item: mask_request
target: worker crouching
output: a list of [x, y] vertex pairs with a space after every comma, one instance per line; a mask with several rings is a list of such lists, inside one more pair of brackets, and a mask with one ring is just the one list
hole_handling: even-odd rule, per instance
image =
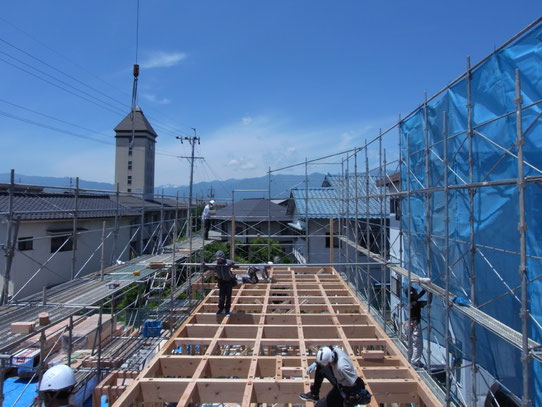
[[[341, 348], [334, 346], [324, 346], [318, 350], [315, 362], [307, 368], [307, 374], [309, 375], [315, 372], [315, 376], [314, 383], [311, 387], [311, 391], [300, 395], [301, 400], [316, 401], [315, 407], [351, 407], [361, 404], [368, 404], [371, 399], [371, 394], [365, 389], [365, 385], [363, 381], [355, 372], [354, 366], [348, 356]], [[320, 399], [319, 394], [324, 378], [327, 378], [334, 387], [324, 398]]]

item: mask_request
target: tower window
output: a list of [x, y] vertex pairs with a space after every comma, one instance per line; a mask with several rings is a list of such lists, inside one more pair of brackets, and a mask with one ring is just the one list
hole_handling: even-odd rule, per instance
[[128, 170], [132, 170], [132, 161], [128, 161]]
[[128, 188], [127, 191], [129, 193], [131, 193], [131, 188]]
[[129, 147], [128, 150], [128, 156], [132, 156], [133, 152], [133, 148], [131, 147]]
[[127, 176], [127, 184], [130, 185], [132, 184], [132, 176]]

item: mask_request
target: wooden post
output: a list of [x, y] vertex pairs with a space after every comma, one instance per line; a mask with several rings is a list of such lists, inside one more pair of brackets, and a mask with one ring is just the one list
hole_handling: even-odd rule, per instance
[[329, 227], [329, 255], [329, 260], [332, 265], [334, 262], [334, 221], [333, 216], [330, 216]]

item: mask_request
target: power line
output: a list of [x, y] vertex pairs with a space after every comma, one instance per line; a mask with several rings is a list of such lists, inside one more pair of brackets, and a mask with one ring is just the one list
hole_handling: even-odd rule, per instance
[[105, 97], [119, 104], [124, 107], [128, 107], [126, 104], [108, 95], [67, 73], [46, 62], [41, 59], [18, 47], [4, 39], [0, 37], [0, 42], [2, 42], [22, 53], [35, 60], [41, 63], [57, 72], [82, 85], [87, 87], [95, 92], [100, 94]]
[[[0, 110], [0, 115], [9, 118], [39, 127], [57, 132], [63, 134], [100, 143], [108, 145], [115, 145], [115, 143], [97, 139], [92, 137], [56, 127], [19, 116], [8, 113]], [[0, 99], [0, 101], [5, 102], [20, 108], [66, 124], [77, 127], [82, 129], [102, 136], [106, 136], [105, 134], [96, 132], [90, 129], [85, 128], [48, 115], [22, 107]], [[164, 151], [157, 150], [155, 154], [178, 158], [179, 156], [173, 153]]]
[[[16, 50], [76, 82], [120, 105], [120, 107], [129, 109], [130, 107], [125, 103], [114, 98], [68, 73], [35, 56], [21, 48], [0, 37], [0, 41]], [[119, 109], [119, 106], [114, 105], [95, 96], [39, 69], [34, 66], [23, 61], [6, 52], [0, 51], [3, 54], [30, 68], [35, 70], [44, 75], [97, 101], [114, 109], [116, 113], [124, 116], [125, 112]], [[28, 71], [23, 68], [4, 59], [0, 59], [4, 62], [22, 71], [61, 89], [73, 95], [95, 104], [100, 107], [105, 108], [95, 102], [74, 93], [33, 73]], [[179, 134], [189, 134], [174, 126], [168, 124], [154, 117], [149, 116], [154, 122], [162, 124], [155, 126], [165, 133], [173, 137]], [[36, 40], [43, 46], [67, 59], [67, 58], [57, 52], [40, 41]], [[12, 24], [10, 24], [19, 30], [30, 36], [30, 35]], [[117, 89], [109, 83], [103, 82], [112, 88]], [[139, 0], [138, 1], [138, 14], [139, 12]], [[139, 14], [137, 23], [139, 25]]]
[[[94, 101], [61, 86], [40, 76], [6, 60], [0, 57], [0, 61], [1, 61], [18, 69], [45, 82], [62, 90], [84, 100], [115, 114], [124, 114], [119, 111], [115, 111]], [[54, 78], [57, 80], [59, 79]]]
[[2, 111], [0, 111], [0, 115], [16, 120], [30, 124], [39, 127], [55, 131], [61, 133], [79, 138], [90, 140], [100, 143], [109, 145], [113, 145], [113, 143], [93, 138], [89, 136], [83, 135], [70, 131], [62, 129], [42, 123], [38, 122], [28, 119], [15, 115]]
[[[35, 56], [19, 47], [0, 37], [0, 41], [22, 53], [74, 81], [111, 100], [117, 103], [124, 108], [130, 108], [127, 104], [114, 98], [103, 92], [71, 75], [47, 62], [42, 59]], [[94, 96], [87, 93], [64, 82], [59, 79], [52, 76], [6, 53], [5, 54], [21, 63], [31, 67], [48, 76], [62, 83], [90, 96], [100, 101], [105, 104], [109, 103], [102, 101]], [[88, 73], [84, 68], [40, 41], [31, 36], [23, 30], [10, 23], [14, 27], [32, 38], [46, 48], [56, 53], [82, 69]], [[174, 132], [184, 134], [186, 135], [187, 133], [174, 126], [152, 117], [153, 121], [160, 123], [164, 126], [170, 128]], [[105, 81], [102, 80], [105, 84], [114, 89], [125, 94], [128, 93], [121, 91], [114, 86]], [[136, 43], [136, 62], [137, 64], [138, 44], [138, 34], [137, 34]], [[138, 9], [137, 24], [139, 27], [139, 0], [138, 1]], [[91, 75], [100, 80], [99, 76]], [[0, 18], [1, 21], [7, 21], [4, 19]], [[183, 126], [192, 128], [185, 124]], [[119, 107], [113, 106], [115, 108]]]
[[109, 138], [112, 136], [104, 133], [101, 133], [85, 127], [66, 121], [35, 110], [31, 109], [25, 107], [8, 101], [4, 99], [0, 98], [0, 102], [6, 103], [7, 104], [18, 108], [47, 118], [53, 120], [84, 130], [89, 132]]

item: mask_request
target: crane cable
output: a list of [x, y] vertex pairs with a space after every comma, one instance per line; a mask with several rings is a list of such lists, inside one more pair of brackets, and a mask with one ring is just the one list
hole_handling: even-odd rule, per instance
[[128, 147], [132, 148], [133, 146], [135, 135], [135, 114], [137, 98], [137, 88], [139, 72], [138, 57], [139, 30], [139, 18], [140, 0], [137, 0], [136, 21], [136, 30], [135, 63], [133, 67], [133, 74], [134, 78], [133, 85], [131, 107], [131, 116], [130, 116], [132, 128], [131, 135], [130, 146]]

